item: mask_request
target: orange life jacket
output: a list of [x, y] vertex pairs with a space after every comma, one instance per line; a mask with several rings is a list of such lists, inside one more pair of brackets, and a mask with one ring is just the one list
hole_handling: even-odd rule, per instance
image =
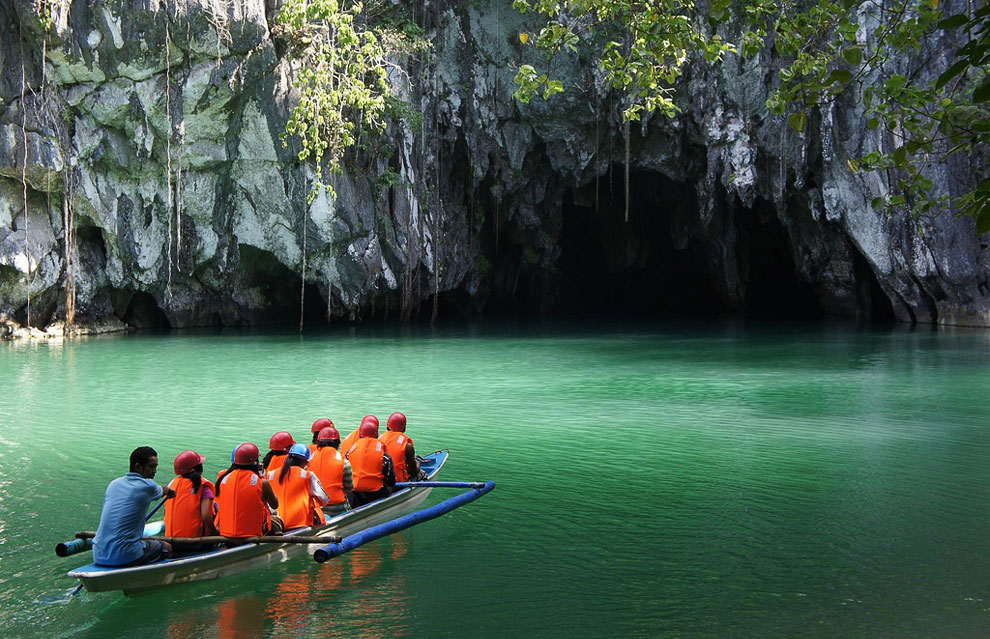
[[269, 464], [265, 470], [268, 472], [274, 470], [280, 470], [286, 460], [288, 456], [286, 453], [281, 455], [275, 455], [270, 458]]
[[310, 459], [309, 470], [315, 473], [320, 480], [329, 498], [328, 506], [342, 503], [347, 499], [343, 486], [343, 481], [345, 461], [343, 455], [335, 448], [331, 446], [326, 446], [318, 449]]
[[268, 508], [263, 499], [263, 478], [256, 473], [245, 469], [235, 469], [224, 475], [220, 483], [220, 493], [216, 499], [218, 510], [214, 523], [221, 535], [231, 537], [246, 537], [262, 535], [269, 513]]
[[393, 431], [388, 431], [379, 438], [386, 447], [386, 451], [393, 459], [397, 481], [408, 481], [409, 473], [406, 464], [406, 448], [414, 442], [405, 433]]
[[325, 518], [319, 506], [312, 498], [310, 492], [310, 481], [309, 471], [296, 466], [290, 468], [283, 481], [278, 481], [282, 469], [269, 471], [268, 479], [279, 501], [278, 513], [283, 522], [285, 531], [295, 528], [312, 526], [314, 521], [314, 512], [318, 516], [320, 524], [325, 523]]
[[355, 492], [375, 492], [384, 487], [384, 478], [383, 467], [385, 450], [382, 442], [375, 438], [367, 437], [358, 440], [347, 455], [352, 467], [354, 487]]
[[204, 537], [205, 530], [200, 508], [204, 489], [208, 487], [211, 491], [215, 491], [214, 484], [208, 480], [202, 479], [199, 492], [192, 493], [192, 480], [180, 476], [174, 478], [169, 485], [176, 493], [175, 497], [165, 502], [165, 536], [172, 537]]
[[346, 457], [354, 445], [359, 439], [359, 429], [357, 429], [352, 432], [344, 439], [339, 448], [339, 452]]

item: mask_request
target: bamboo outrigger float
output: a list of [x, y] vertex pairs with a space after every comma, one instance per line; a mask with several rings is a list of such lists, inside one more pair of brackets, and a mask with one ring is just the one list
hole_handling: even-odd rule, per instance
[[[468, 484], [433, 481], [449, 456], [446, 451], [438, 451], [422, 459], [421, 466], [427, 474], [427, 481], [402, 483], [391, 496], [329, 518], [324, 526], [303, 528], [287, 531], [284, 542], [251, 543], [173, 558], [146, 565], [118, 568], [99, 566], [91, 563], [71, 571], [67, 574], [80, 580], [81, 586], [92, 592], [120, 590], [128, 596], [171, 585], [219, 578], [282, 562], [309, 550], [311, 544], [327, 544], [340, 550], [340, 544], [346, 544], [348, 549], [332, 553], [335, 556], [369, 541], [443, 514], [486, 493], [494, 487], [494, 483]], [[422, 511], [428, 514], [413, 522], [403, 517], [424, 501], [434, 487], [459, 487], [474, 486], [468, 493], [478, 493], [473, 496], [460, 495]], [[86, 540], [78, 539], [64, 544], [72, 546], [72, 553], [86, 550]], [[149, 523], [144, 534], [154, 534], [157, 528]], [[327, 559], [328, 553], [319, 553], [318, 562]], [[476, 486], [488, 486], [482, 493]], [[364, 531], [373, 531], [371, 535], [359, 535]], [[457, 505], [444, 505], [455, 500]]]

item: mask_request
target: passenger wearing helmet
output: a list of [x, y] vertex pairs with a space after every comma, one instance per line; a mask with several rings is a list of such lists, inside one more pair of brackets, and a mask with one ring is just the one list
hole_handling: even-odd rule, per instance
[[404, 482], [412, 479], [420, 481], [422, 473], [416, 455], [412, 439], [405, 434], [406, 428], [406, 416], [400, 412], [395, 412], [388, 417], [387, 424], [387, 432], [379, 438], [386, 447], [386, 451], [392, 459], [395, 465], [396, 481]]
[[359, 439], [346, 455], [352, 466], [354, 477], [353, 505], [357, 507], [388, 496], [392, 493], [390, 489], [395, 483], [394, 464], [378, 437], [378, 424], [370, 421], [364, 423], [359, 430]]
[[221, 535], [234, 538], [258, 536], [266, 534], [280, 534], [282, 529], [280, 520], [271, 514], [271, 509], [278, 509], [279, 503], [270, 484], [258, 470], [259, 449], [254, 443], [243, 443], [235, 449], [234, 461], [216, 487], [217, 514], [215, 518], [215, 525]]
[[332, 420], [328, 418], [321, 418], [313, 422], [312, 429], [312, 443], [308, 444], [311, 454], [315, 453], [318, 447], [319, 432], [325, 428], [336, 428]]
[[185, 450], [175, 458], [173, 466], [176, 476], [167, 486], [176, 492], [176, 498], [166, 501], [165, 510], [165, 537], [200, 537], [218, 534], [214, 525], [214, 514], [215, 485], [202, 477], [204, 457], [191, 450]]
[[157, 540], [142, 540], [147, 512], [151, 502], [164, 494], [166, 498], [175, 497], [175, 491], [152, 481], [157, 471], [158, 463], [157, 453], [152, 447], [142, 446], [131, 452], [129, 473], [110, 482], [106, 490], [99, 524], [93, 543], [94, 564], [118, 567], [151, 563], [169, 557], [172, 548], [168, 543]]
[[348, 494], [353, 491], [352, 470], [351, 465], [338, 450], [340, 443], [340, 435], [335, 427], [324, 427], [317, 435], [317, 449], [310, 459], [309, 469], [318, 476], [330, 500], [323, 507], [323, 511], [328, 514], [335, 514], [349, 510]]
[[290, 447], [286, 460], [280, 469], [268, 471], [267, 477], [279, 501], [278, 511], [286, 530], [324, 524], [326, 520], [321, 507], [330, 501], [317, 475], [307, 469], [311, 453], [306, 445], [297, 443]]
[[[360, 438], [360, 427], [350, 433], [344, 440], [339, 449], [342, 455], [347, 456], [347, 455]], [[376, 429], [379, 427], [379, 419], [374, 415], [369, 414], [364, 417], [361, 422], [362, 427], [366, 423], [373, 423]]]
[[278, 431], [270, 439], [270, 449], [264, 458], [263, 464], [265, 472], [266, 471], [279, 469], [286, 460], [286, 456], [290, 447], [296, 443], [291, 434], [286, 431]]

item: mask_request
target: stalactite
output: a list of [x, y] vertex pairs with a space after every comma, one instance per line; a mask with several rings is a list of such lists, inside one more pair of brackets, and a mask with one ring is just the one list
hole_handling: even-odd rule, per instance
[[165, 95], [166, 117], [167, 121], [166, 150], [167, 206], [166, 210], [167, 222], [167, 255], [168, 269], [166, 287], [168, 303], [172, 301], [172, 290], [173, 256], [172, 248], [173, 228], [172, 212], [173, 208], [172, 177], [172, 152], [171, 148], [172, 126], [171, 103], [170, 97], [171, 85], [170, 70], [171, 66], [170, 53], [170, 34], [169, 17], [166, 4], [165, 6], [165, 76], [166, 80]]
[[630, 122], [627, 118], [625, 122], [625, 159], [624, 178], [625, 200], [625, 222], [629, 222], [630, 198]]
[[22, 171], [22, 182], [24, 217], [24, 249], [27, 267], [27, 291], [26, 314], [26, 326], [31, 327], [31, 294], [32, 268], [29, 241], [29, 215], [27, 174], [28, 152], [28, 143], [26, 129], [27, 122], [26, 87], [26, 74], [24, 62], [23, 34], [21, 34], [20, 46], [21, 58], [21, 74], [20, 97], [22, 142], [23, 146]]

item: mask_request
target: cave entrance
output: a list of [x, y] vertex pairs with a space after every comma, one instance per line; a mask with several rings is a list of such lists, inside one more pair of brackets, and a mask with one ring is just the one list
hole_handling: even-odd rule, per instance
[[152, 295], [143, 291], [137, 291], [132, 295], [121, 320], [129, 326], [139, 329], [158, 329], [167, 330], [171, 329], [171, 323]]
[[[253, 321], [261, 324], [280, 325], [298, 325], [300, 310], [300, 276], [281, 263], [272, 253], [246, 244], [241, 244], [238, 248], [241, 268], [246, 286], [257, 291], [265, 301], [263, 309], [251, 309], [249, 313]], [[326, 299], [316, 283], [307, 282], [305, 286], [305, 302], [303, 318], [305, 327], [326, 326], [328, 306]]]
[[752, 208], [740, 207], [734, 211], [734, 221], [739, 237], [737, 249], [740, 276], [745, 285], [744, 312], [746, 316], [760, 318], [790, 318], [821, 319], [825, 313], [813, 288], [810, 284], [799, 279], [792, 254], [790, 241], [771, 204], [765, 200], [757, 198]]
[[563, 201], [558, 306], [564, 313], [586, 315], [680, 317], [708, 317], [720, 315], [729, 310], [709, 280], [706, 253], [700, 241], [686, 232], [672, 233], [679, 220], [689, 219], [684, 212], [696, 217], [697, 204], [693, 189], [688, 185], [670, 180], [654, 172], [631, 172], [629, 219], [625, 220], [623, 168], [618, 166], [595, 183], [566, 193]]

